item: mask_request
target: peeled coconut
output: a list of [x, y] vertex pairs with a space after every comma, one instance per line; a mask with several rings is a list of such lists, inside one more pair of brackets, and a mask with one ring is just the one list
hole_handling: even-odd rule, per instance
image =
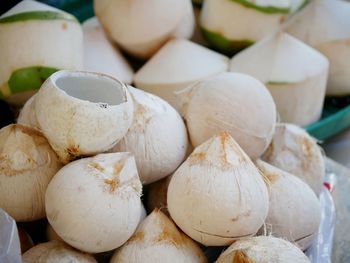
[[198, 245], [183, 233], [179, 231], [173, 222], [159, 210], [154, 210], [141, 224], [136, 231], [133, 236], [129, 239], [127, 243], [117, 250], [110, 263], [190, 263], [206, 263], [207, 261], [202, 251]]
[[194, 22], [191, 0], [121, 0], [117, 1], [111, 0], [94, 1], [94, 9], [96, 15], [112, 39], [127, 52], [134, 56], [145, 59], [150, 57], [165, 43], [172, 37], [190, 37], [194, 27]]
[[222, 73], [218, 75], [198, 82], [182, 93], [184, 99], [183, 111], [192, 144], [196, 147], [214, 135], [224, 130], [228, 132], [251, 158], [258, 158], [267, 148], [272, 138], [274, 132], [276, 120], [276, 106], [269, 92], [261, 82], [247, 75], [239, 73]]
[[133, 110], [133, 103], [129, 93], [125, 85], [121, 82], [109, 76], [100, 73], [96, 73], [73, 71], [59, 71], [52, 75], [42, 86], [35, 99], [35, 111], [38, 122], [41, 129], [53, 148], [64, 163], [68, 162], [75, 159], [80, 156], [89, 156], [109, 150], [126, 134], [132, 122]]
[[54, 72], [60, 69], [82, 69], [83, 63], [83, 51], [82, 42], [83, 36], [81, 27], [76, 18], [69, 14], [53, 7], [31, 0], [23, 0], [7, 12], [0, 16], [0, 41], [1, 59], [0, 80], [0, 97], [3, 97], [12, 104], [21, 105], [41, 86], [42, 82]]
[[228, 245], [239, 239], [255, 235], [264, 222], [268, 212], [268, 192], [262, 176], [249, 158], [230, 135], [226, 132], [222, 132], [197, 147], [189, 157], [176, 171], [173, 175], [168, 188], [167, 200], [169, 213], [174, 221], [185, 233], [198, 242], [206, 246], [221, 246]]
[[294, 17], [287, 26], [287, 32], [315, 48], [325, 55], [330, 60], [330, 72], [327, 90], [327, 95], [336, 96], [342, 96], [350, 94], [350, 34], [350, 3], [338, 0], [313, 0], [304, 10]]
[[296, 243], [300, 249], [305, 250], [311, 245], [318, 232], [320, 222], [321, 212], [320, 205], [317, 197], [311, 188], [299, 178], [270, 165], [262, 160], [257, 160], [256, 164], [258, 168], [268, 180], [269, 192], [269, 212], [261, 232], [278, 237], [283, 238], [293, 243]]
[[293, 4], [290, 0], [206, 0], [203, 5], [200, 22], [202, 30], [204, 36], [212, 46], [221, 51], [231, 55], [243, 49], [273, 33], [280, 27], [292, 10]]
[[318, 120], [321, 115], [326, 88], [329, 63], [326, 57], [293, 37], [283, 32], [279, 32], [262, 40], [251, 47], [241, 52], [232, 58], [230, 67], [230, 71], [244, 73], [252, 76], [264, 83], [271, 93], [275, 102], [282, 121], [294, 123], [300, 125], [307, 125]]
[[43, 135], [38, 131], [29, 127], [17, 124], [13, 124], [5, 127], [0, 130], [0, 207], [4, 210], [17, 221], [21, 222], [26, 221], [33, 221], [45, 217], [45, 211], [44, 198], [46, 189], [51, 179], [60, 168], [61, 164], [56, 155]]
[[35, 110], [35, 100], [36, 94], [29, 99], [27, 101], [24, 105], [20, 112], [18, 117], [17, 122], [19, 124], [25, 125], [30, 127], [33, 128], [40, 130], [40, 128], [36, 117]]
[[321, 191], [325, 174], [325, 162], [320, 148], [312, 137], [303, 129], [293, 124], [285, 124], [281, 123], [276, 125], [276, 131], [269, 147], [262, 157], [263, 160], [275, 166], [300, 178], [310, 186], [318, 196]]
[[142, 207], [140, 198], [142, 186], [138, 176], [135, 160], [129, 153], [111, 153], [107, 154], [101, 154], [94, 157], [77, 160], [63, 167], [54, 177], [47, 188], [46, 195], [46, 208], [48, 220], [57, 234], [67, 243], [76, 248], [86, 252], [97, 253], [108, 251], [117, 248], [126, 242], [135, 231], [140, 219]]
[[84, 35], [84, 66], [85, 70], [104, 73], [114, 77], [122, 81], [122, 82], [130, 84], [133, 78], [133, 71], [131, 67], [116, 47], [114, 47], [105, 34], [102, 27], [95, 16], [85, 21], [82, 26]]
[[169, 214], [167, 206], [167, 193], [169, 184], [172, 176], [167, 176], [167, 177], [160, 180], [151, 184], [147, 187], [147, 191], [146, 198], [147, 202], [146, 203], [148, 211], [152, 211], [155, 209], [159, 209], [165, 214], [169, 217]]
[[185, 158], [186, 152], [188, 145], [187, 131], [184, 123], [180, 115], [166, 102], [160, 98], [144, 91], [129, 87], [129, 90], [132, 96], [135, 110], [132, 124], [127, 133], [121, 140], [112, 150], [114, 152], [129, 152], [134, 155], [139, 173], [140, 179], [143, 184], [148, 184], [159, 180], [172, 173], [182, 162]]
[[302, 251], [297, 247], [288, 241], [270, 236], [261, 236], [240, 240], [234, 243], [227, 249], [221, 254], [216, 263], [230, 263], [234, 262], [251, 263], [267, 263], [265, 262], [274, 263], [310, 263], [310, 261]]
[[80, 252], [70, 247], [62, 242], [56, 241], [51, 241], [49, 242], [40, 244], [36, 246], [24, 253], [22, 257], [23, 263], [60, 263], [64, 262], [77, 263], [97, 263], [93, 256]]
[[179, 109], [179, 104], [176, 92], [186, 88], [197, 81], [216, 74], [226, 71], [228, 67], [228, 58], [220, 54], [210, 50], [204, 47], [184, 39], [175, 39], [170, 41], [151, 58], [135, 75], [134, 80], [136, 87], [157, 95], [168, 102], [177, 109]]

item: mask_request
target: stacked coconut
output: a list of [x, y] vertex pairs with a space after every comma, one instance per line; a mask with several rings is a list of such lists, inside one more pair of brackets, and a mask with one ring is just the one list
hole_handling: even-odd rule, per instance
[[[35, 246], [23, 255], [24, 262], [97, 262], [94, 258], [112, 255], [110, 262], [207, 262], [203, 252], [207, 246], [228, 246], [216, 262], [310, 262], [302, 252], [313, 243], [320, 221], [320, 208], [317, 196], [321, 192], [325, 166], [321, 151], [314, 140], [300, 127], [286, 123], [276, 123], [279, 114], [283, 121], [304, 125], [316, 120], [320, 115], [327, 82], [328, 62], [324, 56], [288, 34], [275, 32], [285, 18], [303, 7], [305, 1], [208, 1], [204, 1], [201, 20], [204, 33], [219, 49], [229, 47], [228, 53], [258, 42], [231, 59], [221, 54], [186, 39], [191, 36], [194, 24], [191, 0], [114, 1], [100, 0], [93, 2], [97, 17], [84, 23], [83, 28], [67, 14], [28, 0], [20, 4], [0, 18], [0, 34], [17, 36], [9, 27], [27, 26], [41, 38], [39, 26], [43, 25], [45, 32], [55, 25], [65, 33], [75, 27], [80, 45], [76, 50], [81, 63], [75, 67], [38, 61], [19, 64], [19, 70], [35, 65], [41, 88], [25, 104], [16, 123], [0, 129], [0, 206], [18, 222], [28, 222], [47, 217], [49, 242]], [[9, 50], [8, 74], [4, 78], [2, 92], [9, 100], [16, 90], [13, 85], [32, 83], [27, 79], [12, 77], [16, 52]], [[130, 55], [143, 59], [150, 58], [135, 74], [115, 45]], [[73, 60], [71, 54], [64, 56], [50, 52], [65, 62]], [[55, 69], [44, 77], [40, 75], [45, 66]], [[38, 58], [38, 52], [26, 53], [17, 56]], [[143, 187], [148, 211], [148, 216], [144, 211], [142, 200]], [[98, 73], [58, 69], [87, 69]], [[46, 50], [45, 41], [40, 40], [42, 50]], [[132, 81], [138, 89], [131, 87]]]

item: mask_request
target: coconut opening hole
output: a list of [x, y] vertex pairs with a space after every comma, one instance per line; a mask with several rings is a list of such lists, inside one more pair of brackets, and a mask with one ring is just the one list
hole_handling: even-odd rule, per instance
[[64, 91], [69, 95], [77, 99], [89, 101], [95, 103], [102, 103], [112, 105], [117, 105], [122, 103], [126, 101], [125, 93], [122, 87], [123, 84], [116, 81], [106, 76], [92, 73], [77, 72], [69, 75], [64, 75], [58, 76], [55, 82], [56, 86], [60, 89]]

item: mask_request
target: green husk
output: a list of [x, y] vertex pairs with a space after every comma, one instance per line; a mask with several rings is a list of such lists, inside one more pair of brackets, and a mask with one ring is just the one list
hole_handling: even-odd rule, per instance
[[253, 3], [249, 2], [245, 0], [229, 0], [231, 1], [242, 5], [248, 8], [254, 9], [260, 12], [266, 13], [269, 14], [288, 14], [290, 11], [290, 7], [286, 8], [282, 8], [271, 6], [260, 6]]
[[[49, 67], [34, 66], [34, 67], [21, 68], [17, 70], [12, 73], [9, 80], [7, 84], [9, 90], [11, 94], [19, 93], [39, 89], [42, 84], [50, 75], [59, 70], [60, 69]], [[9, 95], [2, 92], [4, 96]]]
[[77, 19], [74, 16], [67, 13], [63, 13], [51, 11], [29, 11], [31, 12], [27, 12], [19, 13], [1, 18], [0, 19], [0, 23], [9, 23], [25, 21], [32, 20], [65, 20], [72, 21], [78, 23], [79, 23]]
[[229, 56], [231, 56], [255, 43], [254, 41], [250, 40], [231, 40], [218, 33], [213, 32], [202, 27], [201, 29], [204, 37], [212, 46], [215, 49]]

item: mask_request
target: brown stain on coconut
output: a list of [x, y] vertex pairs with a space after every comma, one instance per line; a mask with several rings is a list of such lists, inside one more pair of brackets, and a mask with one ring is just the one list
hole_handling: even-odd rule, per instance
[[66, 161], [72, 161], [81, 155], [80, 154], [79, 146], [72, 145], [67, 148], [66, 149], [67, 156]]
[[190, 165], [197, 165], [203, 162], [206, 158], [206, 153], [204, 152], [197, 152], [199, 153], [194, 153], [189, 156], [189, 161]]
[[117, 188], [119, 184], [117, 180], [114, 178], [112, 179], [105, 179], [104, 182], [109, 188], [109, 192], [111, 193], [115, 192], [115, 191]]
[[249, 258], [243, 251], [236, 251], [234, 256], [233, 259], [232, 263], [254, 263], [254, 261]]
[[269, 184], [272, 184], [276, 182], [279, 178], [279, 174], [266, 171], [265, 169], [260, 169], [260, 171], [264, 179], [266, 179]]
[[104, 182], [107, 186], [110, 193], [114, 193], [117, 189], [119, 185], [119, 180], [118, 178], [124, 166], [125, 160], [126, 159], [123, 159], [115, 164], [113, 168], [113, 174], [111, 179], [105, 179]]
[[311, 139], [306, 138], [302, 138], [301, 140], [302, 150], [306, 157], [308, 157], [308, 158], [312, 156], [313, 152], [312, 148], [314, 147], [314, 146], [310, 140]]
[[62, 28], [63, 30], [67, 30], [68, 26], [67, 23], [64, 22], [62, 25]]
[[227, 140], [228, 142], [231, 138], [230, 134], [227, 132], [221, 132], [219, 135], [220, 140], [223, 151], [224, 156], [223, 157], [223, 163], [225, 164], [229, 164], [227, 157], [226, 148], [226, 146]]
[[186, 238], [184, 234], [180, 232], [171, 220], [164, 215], [159, 209], [155, 209], [154, 213], [158, 213], [159, 218], [158, 221], [161, 229], [160, 233], [156, 238], [154, 241], [155, 243], [168, 242], [169, 242], [175, 246], [178, 247], [182, 246], [187, 243], [187, 242]]
[[33, 128], [28, 127], [23, 125], [17, 124], [15, 124], [11, 126], [11, 129], [14, 131], [19, 131], [32, 137], [36, 136], [38, 137], [42, 137], [46, 142], [46, 140], [43, 134], [39, 131]]
[[128, 242], [132, 242], [143, 241], [145, 236], [144, 232], [142, 231], [137, 231], [129, 240]]
[[100, 165], [97, 163], [93, 163], [89, 164], [89, 166], [90, 167], [99, 171], [100, 172], [104, 172], [104, 168]]

